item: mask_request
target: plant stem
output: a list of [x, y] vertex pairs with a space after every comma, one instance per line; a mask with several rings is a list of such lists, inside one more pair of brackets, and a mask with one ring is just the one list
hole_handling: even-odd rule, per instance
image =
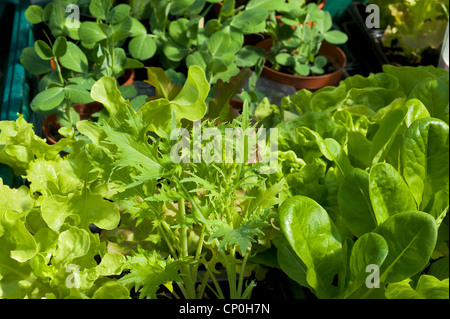
[[246, 264], [250, 254], [249, 255], [249, 251], [247, 251], [244, 256], [243, 262], [241, 268], [240, 274], [239, 277], [239, 281], [237, 291], [237, 296], [240, 298], [242, 298], [242, 292], [244, 276]]
[[62, 74], [61, 68], [56, 57], [53, 58], [53, 59], [59, 79], [61, 83], [62, 84], [64, 85], [65, 84]]
[[73, 126], [74, 126], [74, 123], [72, 122], [72, 118], [70, 110], [70, 102], [68, 98], [66, 96], [65, 98], [66, 106], [66, 110], [69, 123]]
[[[195, 286], [192, 277], [191, 269], [190, 265], [185, 265], [183, 266], [186, 276], [186, 287], [188, 295], [191, 299], [195, 298]], [[188, 249], [187, 226], [185, 226], [180, 228], [181, 256], [187, 258], [189, 255]], [[179, 217], [179, 223], [183, 223], [186, 221], [185, 210], [185, 202], [183, 198], [181, 198], [178, 203]]]
[[178, 259], [177, 254], [173, 247], [164, 230], [164, 228], [159, 225], [158, 228], [161, 235], [168, 246], [171, 253], [175, 259]]
[[[195, 256], [195, 260], [199, 260], [201, 256], [205, 234], [206, 226], [204, 223], [202, 226], [202, 228]], [[193, 279], [196, 279], [198, 274], [198, 268], [200, 263], [196, 263], [192, 268], [191, 271], [191, 275]], [[201, 296], [201, 294], [197, 294], [197, 296]]]
[[246, 299], [250, 297], [254, 287], [256, 286], [256, 284], [253, 280], [247, 287], [241, 297], [241, 299]]
[[231, 264], [228, 271], [227, 270], [228, 275], [230, 291], [230, 299], [236, 299], [237, 297], [236, 292], [236, 255], [235, 257], [236, 249], [234, 245], [231, 250]]
[[[209, 265], [205, 265], [206, 269], [210, 275], [211, 278], [214, 284], [217, 291], [215, 291], [211, 289], [216, 295], [220, 299], [225, 299], [225, 297], [221, 288], [220, 287], [219, 283], [218, 283], [217, 279], [212, 271], [209, 267]], [[208, 283], [207, 285], [209, 286]]]

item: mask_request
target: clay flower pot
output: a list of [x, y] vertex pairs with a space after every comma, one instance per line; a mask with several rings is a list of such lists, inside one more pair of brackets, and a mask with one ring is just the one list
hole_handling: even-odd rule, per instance
[[[298, 90], [303, 89], [307, 89], [311, 91], [315, 91], [326, 86], [334, 86], [338, 85], [342, 77], [343, 71], [346, 65], [346, 55], [340, 48], [324, 41], [319, 51], [319, 55], [325, 56], [330, 63], [334, 66], [335, 71], [331, 73], [317, 76], [299, 76], [281, 72], [270, 68], [266, 65], [264, 65], [261, 75], [263, 77], [278, 83], [291, 86]], [[272, 45], [272, 39], [265, 39], [256, 45], [257, 48], [263, 48], [268, 54]]]
[[[49, 144], [56, 144], [62, 137], [58, 132], [59, 128], [61, 128], [61, 124], [58, 122], [56, 113], [50, 115], [45, 117], [42, 126], [42, 131], [44, 136]], [[93, 114], [103, 109], [103, 105], [100, 103], [95, 101], [87, 104], [79, 104], [72, 106], [77, 112], [80, 116], [80, 120], [86, 120], [91, 119]]]
[[119, 84], [123, 86], [129, 85], [133, 84], [135, 76], [135, 69], [126, 69], [123, 75], [119, 78], [118, 79]]

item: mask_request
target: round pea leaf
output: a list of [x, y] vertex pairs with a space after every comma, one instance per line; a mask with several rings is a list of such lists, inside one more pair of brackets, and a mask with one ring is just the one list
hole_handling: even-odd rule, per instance
[[20, 58], [20, 63], [24, 66], [25, 70], [31, 73], [36, 75], [43, 74], [50, 72], [52, 69], [50, 61], [41, 59], [37, 53], [34, 47], [27, 47], [22, 50]]
[[29, 22], [33, 24], [37, 24], [43, 21], [44, 17], [44, 11], [42, 7], [37, 5], [31, 5], [26, 9], [25, 13], [25, 17]]
[[51, 60], [54, 56], [53, 52], [49, 45], [43, 41], [41, 40], [37, 40], [35, 43], [34, 47], [39, 57], [45, 60]]
[[41, 115], [47, 115], [53, 113], [60, 105], [64, 100], [65, 95], [63, 87], [52, 87], [41, 92], [37, 94], [31, 102], [30, 106], [33, 111], [34, 112]]
[[143, 34], [133, 38], [129, 43], [129, 51], [132, 57], [139, 60], [146, 60], [152, 57], [155, 53], [157, 48], [156, 44], [154, 40], [149, 34]]
[[337, 44], [342, 44], [348, 41], [348, 36], [344, 33], [340, 31], [336, 30], [332, 30], [325, 33], [324, 32], [324, 37], [326, 41], [332, 44], [339, 45]]
[[53, 53], [55, 57], [61, 57], [66, 54], [67, 48], [67, 42], [65, 38], [61, 36], [56, 39], [52, 48]]

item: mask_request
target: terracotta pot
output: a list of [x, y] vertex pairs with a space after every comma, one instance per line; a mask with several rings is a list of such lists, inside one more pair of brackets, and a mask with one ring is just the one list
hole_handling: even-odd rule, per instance
[[123, 72], [125, 73], [118, 79], [119, 84], [123, 86], [129, 85], [133, 84], [135, 76], [135, 69], [127, 69]]
[[[346, 65], [346, 55], [340, 48], [325, 41], [324, 40], [318, 54], [325, 56], [329, 62], [333, 64], [335, 71], [332, 73], [316, 76], [298, 76], [277, 71], [264, 65], [261, 75], [263, 77], [278, 83], [291, 86], [298, 90], [303, 89], [307, 89], [311, 91], [315, 91], [326, 86], [337, 86], [341, 80], [343, 71]], [[268, 54], [272, 45], [272, 39], [265, 39], [256, 45], [257, 48], [263, 48]]]
[[[56, 113], [50, 115], [45, 117], [42, 126], [42, 131], [44, 136], [49, 144], [56, 144], [62, 137], [58, 132], [59, 128], [61, 128], [61, 124], [58, 122]], [[100, 103], [95, 101], [87, 104], [79, 104], [72, 106], [77, 112], [80, 116], [80, 120], [86, 120], [91, 119], [93, 114], [103, 109], [103, 105]]]

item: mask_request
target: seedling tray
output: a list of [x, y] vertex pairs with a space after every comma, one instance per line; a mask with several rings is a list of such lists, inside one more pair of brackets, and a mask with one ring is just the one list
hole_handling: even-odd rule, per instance
[[[0, 4], [1, 28], [2, 32], [1, 37], [4, 44], [1, 54], [1, 70], [2, 74], [0, 90], [1, 107], [0, 120], [6, 120], [13, 121], [18, 118], [18, 113], [23, 114], [25, 119], [34, 125], [35, 129], [39, 129], [39, 117], [30, 110], [30, 93], [33, 89], [33, 86], [29, 84], [31, 79], [20, 62], [20, 55], [23, 48], [32, 45], [33, 41], [33, 33], [32, 24], [27, 21], [24, 14], [26, 8], [30, 5], [29, 1], [17, 0], [4, 1]], [[3, 180], [4, 184], [14, 186], [22, 183], [22, 178], [13, 175], [12, 169], [4, 165], [0, 165], [0, 176]]]

